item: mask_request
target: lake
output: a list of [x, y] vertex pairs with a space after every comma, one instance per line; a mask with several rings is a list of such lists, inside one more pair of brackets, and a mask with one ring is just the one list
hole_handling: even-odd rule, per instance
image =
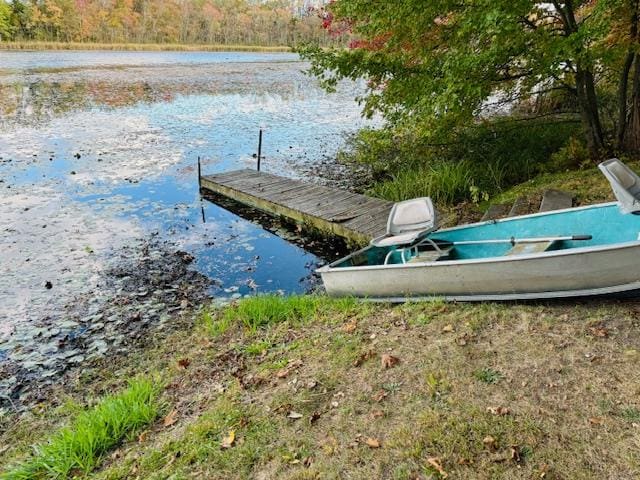
[[263, 170], [315, 181], [350, 133], [366, 125], [354, 100], [364, 86], [344, 82], [333, 95], [322, 91], [295, 54], [209, 52], [0, 52], [0, 246], [2, 258], [0, 280], [0, 396], [18, 396], [27, 371], [50, 379], [69, 366], [115, 349], [126, 350], [132, 326], [138, 322], [145, 328], [171, 321], [166, 313], [194, 306], [204, 298], [230, 299], [262, 292], [305, 292], [314, 285], [313, 271], [325, 260], [291, 238], [291, 232], [276, 225], [269, 230], [199, 197], [196, 169], [197, 157], [201, 157], [204, 174], [239, 168], [255, 168], [258, 130], [264, 128]]

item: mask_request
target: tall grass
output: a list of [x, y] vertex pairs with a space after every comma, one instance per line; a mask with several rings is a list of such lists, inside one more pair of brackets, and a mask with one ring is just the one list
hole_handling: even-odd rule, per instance
[[131, 380], [128, 388], [117, 394], [104, 397], [96, 406], [79, 414], [72, 422], [70, 426], [61, 429], [52, 435], [48, 441], [35, 447], [32, 456], [0, 475], [1, 480], [51, 479], [66, 478], [78, 472], [87, 474], [100, 464], [105, 453], [125, 438], [130, 438], [143, 427], [156, 419], [161, 408], [158, 399], [159, 389], [151, 381], [142, 379]]
[[98, 43], [64, 42], [30, 41], [16, 41], [14, 42], [0, 42], [0, 50], [103, 50], [126, 51], [228, 51], [275, 52], [289, 52], [293, 49], [287, 46], [231, 45], [186, 44], [162, 44], [140, 43]]
[[320, 316], [345, 314], [354, 310], [356, 306], [356, 300], [352, 298], [343, 298], [337, 299], [316, 295], [302, 295], [282, 296], [270, 294], [246, 298], [218, 312], [204, 311], [201, 321], [212, 336], [217, 336], [228, 330], [233, 324], [240, 323], [251, 332], [256, 332], [259, 328], [273, 324], [288, 322], [296, 324], [302, 324]]
[[575, 123], [545, 123], [533, 121], [525, 123], [516, 119], [501, 119], [471, 126], [451, 134], [446, 138], [434, 140], [417, 125], [399, 130], [389, 127], [378, 130], [363, 130], [352, 142], [352, 150], [342, 154], [343, 161], [368, 165], [377, 183], [368, 191], [372, 195], [395, 201], [421, 196], [431, 196], [436, 202], [450, 204], [465, 200], [479, 200], [532, 177], [539, 173], [567, 169], [566, 154], [553, 156], [555, 152], [560, 152], [578, 130]]
[[469, 162], [463, 161], [458, 163], [448, 162], [439, 162], [415, 168], [405, 168], [392, 175], [391, 180], [374, 185], [370, 191], [372, 195], [393, 201], [397, 201], [424, 196], [431, 196], [436, 203], [452, 204], [465, 198], [469, 195], [471, 188], [474, 184], [473, 165]]

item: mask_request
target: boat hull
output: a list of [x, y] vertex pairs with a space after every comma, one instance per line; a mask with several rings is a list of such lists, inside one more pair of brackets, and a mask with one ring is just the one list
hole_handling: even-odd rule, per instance
[[509, 300], [616, 294], [640, 289], [640, 242], [631, 242], [623, 244], [546, 252], [542, 254], [487, 258], [476, 260], [439, 261], [420, 264], [404, 264], [337, 268], [325, 267], [319, 270], [327, 292], [330, 296], [351, 296], [390, 301], [402, 301], [435, 297], [461, 301]]

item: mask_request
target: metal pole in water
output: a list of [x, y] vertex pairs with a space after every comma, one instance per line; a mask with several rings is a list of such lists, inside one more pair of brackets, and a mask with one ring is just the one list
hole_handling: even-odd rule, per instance
[[261, 153], [262, 147], [263, 131], [260, 127], [259, 134], [258, 150], [257, 157], [257, 171], [260, 171], [261, 167]]
[[201, 186], [201, 159], [199, 155], [197, 158], [197, 165], [198, 171], [197, 169], [198, 177], [198, 181], [199, 189]]

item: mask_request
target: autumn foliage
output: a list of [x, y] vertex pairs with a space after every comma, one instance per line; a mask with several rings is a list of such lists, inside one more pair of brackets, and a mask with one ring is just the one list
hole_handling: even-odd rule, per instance
[[283, 0], [256, 2], [248, 0], [8, 0], [0, 0], [0, 40], [32, 40], [74, 42], [120, 43], [161, 43], [241, 45], [251, 44], [264, 46], [295, 45], [301, 42], [318, 42], [324, 45], [331, 41], [331, 36], [321, 28], [322, 20], [314, 9], [294, 7], [292, 2]]

